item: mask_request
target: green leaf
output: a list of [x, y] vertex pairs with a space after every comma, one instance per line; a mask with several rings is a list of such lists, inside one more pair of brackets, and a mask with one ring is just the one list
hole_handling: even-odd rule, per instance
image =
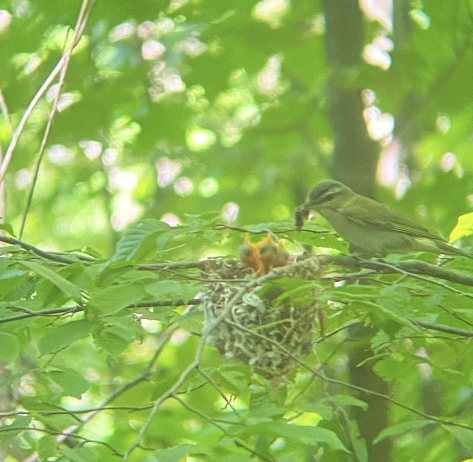
[[327, 229], [321, 228], [316, 226], [312, 224], [305, 224], [304, 229], [294, 234], [294, 239], [299, 243], [318, 247], [322, 247], [334, 249], [344, 253], [348, 253], [348, 244], [338, 236], [338, 235]]
[[269, 423], [250, 425], [239, 432], [246, 437], [250, 435], [257, 435], [266, 436], [274, 438], [283, 437], [290, 441], [304, 445], [312, 446], [317, 446], [320, 444], [327, 444], [331, 449], [343, 451], [349, 453], [350, 451], [344, 446], [342, 442], [334, 432], [317, 426], [304, 426], [286, 423], [287, 422], [280, 422], [275, 424]]
[[61, 387], [63, 391], [60, 395], [72, 396], [78, 399], [80, 399], [83, 393], [85, 393], [89, 388], [89, 383], [80, 375], [72, 371], [52, 371], [48, 373], [48, 377], [55, 382]]
[[366, 442], [361, 436], [359, 426], [357, 420], [347, 419], [346, 424], [348, 430], [351, 443], [355, 453], [357, 462], [368, 462], [368, 451], [367, 447]]
[[[118, 356], [124, 349], [132, 343], [135, 338], [141, 338], [142, 331], [139, 322], [135, 321], [131, 321], [127, 318], [119, 317], [111, 317], [107, 317], [107, 323], [112, 323], [121, 320], [126, 321], [126, 326], [116, 325], [108, 325], [105, 327], [94, 333], [94, 340], [98, 347], [104, 350], [114, 357]], [[135, 329], [138, 332], [134, 332]]]
[[92, 451], [85, 447], [80, 447], [71, 449], [67, 448], [62, 449], [62, 454], [69, 458], [72, 462], [97, 462], [98, 458]]
[[205, 454], [200, 450], [198, 446], [193, 444], [184, 443], [178, 446], [171, 448], [165, 449], [161, 449], [154, 451], [154, 456], [161, 462], [180, 462], [184, 460], [185, 456], [194, 454], [199, 455]]
[[11, 254], [20, 252], [24, 250], [20, 245], [16, 244], [15, 244], [13, 245], [12, 245], [0, 247], [0, 255]]
[[12, 268], [13, 269], [6, 269], [6, 270], [2, 268], [2, 271], [0, 275], [0, 280], [5, 280], [13, 278], [20, 277], [24, 276], [28, 272], [25, 270], [20, 270]]
[[390, 426], [381, 431], [374, 441], [374, 445], [387, 437], [396, 436], [422, 428], [426, 426], [437, 423], [430, 420], [416, 420], [414, 421], [404, 422], [396, 425]]
[[9, 234], [14, 237], [16, 237], [12, 227], [11, 224], [7, 223], [3, 223], [1, 224], [0, 225], [0, 230], [4, 230], [5, 231]]
[[46, 460], [50, 457], [54, 455], [56, 448], [58, 443], [56, 437], [49, 435], [40, 439], [38, 443], [38, 453], [41, 460]]
[[4, 361], [10, 364], [14, 364], [19, 356], [21, 351], [21, 347], [19, 342], [17, 338], [13, 335], [5, 332], [0, 332], [0, 362]]
[[30, 415], [23, 415], [25, 416], [20, 416], [16, 417], [14, 421], [9, 425], [8, 424], [8, 428], [24, 428], [29, 427], [32, 420], [32, 416]]
[[54, 328], [39, 340], [39, 347], [41, 354], [46, 354], [60, 350], [70, 345], [75, 342], [88, 336], [91, 330], [91, 323], [86, 320], [81, 320], [77, 321], [72, 321]]
[[470, 454], [473, 453], [473, 431], [469, 429], [455, 426], [446, 425], [442, 425], [445, 429], [451, 433], [455, 438]]
[[79, 288], [59, 274], [48, 267], [34, 262], [26, 261], [20, 261], [19, 263], [25, 266], [40, 276], [49, 281], [54, 285], [58, 287], [64, 294], [70, 297], [77, 302], [81, 302], [81, 293]]
[[177, 319], [177, 323], [184, 329], [191, 332], [201, 332], [204, 321], [204, 316], [201, 310], [193, 309], [188, 313], [182, 316]]
[[154, 282], [145, 286], [146, 292], [154, 297], [158, 300], [166, 300], [166, 299], [187, 301], [193, 298], [199, 290], [199, 286], [197, 283], [189, 282], [185, 283], [173, 280], [166, 280]]
[[157, 233], [168, 231], [171, 227], [169, 225], [158, 220], [150, 219], [137, 222], [122, 239], [118, 242], [116, 250], [111, 260], [111, 261], [124, 260], [130, 260], [134, 258], [146, 240]]
[[322, 399], [319, 403], [323, 403], [327, 402], [342, 405], [354, 406], [359, 407], [364, 410], [368, 410], [368, 404], [364, 401], [360, 400], [349, 395], [332, 395]]
[[144, 291], [142, 287], [134, 284], [124, 284], [122, 285], [116, 285], [104, 288], [97, 291], [92, 294], [88, 302], [88, 305], [95, 307], [102, 313], [108, 315], [116, 313], [128, 306], [135, 303], [143, 297]]
[[472, 212], [459, 216], [457, 224], [450, 234], [449, 239], [450, 242], [455, 242], [464, 237], [469, 236], [473, 234], [473, 212]]

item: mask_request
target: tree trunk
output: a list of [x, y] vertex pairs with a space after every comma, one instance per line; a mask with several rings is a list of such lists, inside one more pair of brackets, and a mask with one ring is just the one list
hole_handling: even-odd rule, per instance
[[[356, 69], [360, 66], [363, 43], [363, 18], [357, 0], [323, 0], [326, 23], [326, 44], [328, 60], [332, 72], [329, 82], [328, 100], [330, 117], [335, 145], [332, 168], [333, 177], [348, 185], [361, 194], [373, 197], [375, 189], [375, 179], [377, 160], [377, 146], [369, 137], [363, 117], [363, 103], [360, 89], [350, 76], [356, 75]], [[388, 462], [390, 458], [390, 443], [387, 438], [375, 445], [371, 443], [381, 430], [388, 426], [388, 406], [386, 402], [378, 398], [370, 396], [359, 396], [368, 402], [369, 407], [367, 411], [357, 409], [352, 416], [358, 421], [361, 435], [366, 441], [370, 462]], [[365, 327], [360, 334], [360, 329], [352, 332], [357, 341], [351, 353], [350, 362], [350, 373], [352, 384], [388, 395], [388, 386], [372, 370], [373, 361], [364, 361], [372, 355], [369, 344], [369, 339], [373, 331]]]

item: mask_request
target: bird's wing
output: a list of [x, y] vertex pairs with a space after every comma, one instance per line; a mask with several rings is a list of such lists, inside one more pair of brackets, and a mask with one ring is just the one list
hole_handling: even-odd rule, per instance
[[[384, 230], [389, 231], [400, 232], [411, 236], [422, 237], [443, 241], [441, 238], [430, 233], [427, 229], [403, 216], [393, 211], [385, 205], [369, 198], [361, 197], [365, 204], [362, 206], [353, 207], [349, 202], [344, 204], [340, 212], [348, 219], [360, 226], [372, 225]], [[357, 202], [361, 199], [358, 196]]]

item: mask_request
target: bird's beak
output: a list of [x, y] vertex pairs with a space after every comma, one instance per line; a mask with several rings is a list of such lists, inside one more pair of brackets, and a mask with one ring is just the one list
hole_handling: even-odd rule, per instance
[[305, 220], [308, 218], [309, 212], [308, 203], [304, 203], [296, 208], [295, 213], [295, 225], [297, 230], [301, 229], [303, 225]]

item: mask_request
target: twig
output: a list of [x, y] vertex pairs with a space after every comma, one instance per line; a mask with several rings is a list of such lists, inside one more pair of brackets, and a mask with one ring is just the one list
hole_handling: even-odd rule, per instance
[[[44, 317], [62, 315], [77, 313], [84, 311], [84, 307], [78, 305], [74, 307], [64, 307], [45, 310], [35, 311], [25, 309], [25, 308], [14, 306], [9, 307], [9, 309], [23, 312], [23, 314], [1, 318], [0, 319], [0, 324], [3, 323], [11, 322], [34, 317]], [[128, 305], [123, 309], [129, 309], [150, 308], [160, 306], [182, 306], [187, 305], [191, 306], [198, 305], [203, 302], [199, 299], [192, 299], [187, 301], [181, 300], [176, 301], [170, 300], [142, 302]]]
[[[411, 407], [384, 394], [371, 390], [360, 387], [356, 385], [327, 377], [319, 370], [320, 368], [315, 369], [307, 365], [307, 364], [284, 347], [278, 342], [238, 324], [228, 320], [225, 320], [225, 322], [256, 337], [273, 345], [308, 371], [328, 382], [338, 384], [351, 389], [370, 395], [378, 397], [418, 415], [430, 420], [435, 421], [447, 425], [459, 427], [471, 430], [473, 431], [473, 427], [465, 424], [430, 415]], [[458, 331], [454, 333], [458, 335]], [[470, 332], [468, 336], [472, 336]]]
[[[232, 438], [236, 438], [230, 433], [223, 427], [217, 423], [217, 421], [209, 417], [197, 410], [188, 405], [186, 402], [175, 395], [171, 396], [180, 403], [184, 407], [190, 411], [208, 422], [213, 425], [221, 431], [226, 436]], [[273, 462], [273, 459], [271, 459], [249, 447], [241, 441], [237, 439], [235, 439], [235, 444], [241, 447], [257, 457], [262, 460], [270, 462]], [[228, 423], [234, 425], [233, 421]]]
[[93, 410], [88, 414], [82, 418], [80, 424], [75, 424], [68, 428], [64, 433], [66, 436], [62, 438], [58, 438], [58, 442], [64, 440], [70, 432], [73, 432], [79, 429], [86, 423], [92, 419], [96, 414], [105, 408], [108, 404], [127, 391], [143, 381], [148, 380], [151, 371], [173, 333], [178, 329], [179, 325], [174, 325], [164, 334], [159, 345], [150, 361], [147, 364], [141, 375], [119, 387], [118, 389], [106, 398]]
[[25, 431], [40, 432], [52, 435], [56, 435], [74, 438], [82, 441], [85, 443], [91, 443], [104, 446], [108, 448], [114, 455], [121, 456], [121, 453], [116, 450], [113, 446], [106, 442], [98, 440], [93, 440], [77, 434], [73, 433], [67, 434], [64, 432], [56, 431], [42, 428], [32, 427], [5, 427], [5, 426], [0, 429], [0, 433], [4, 433], [18, 431]]
[[87, 414], [92, 412], [111, 411], [117, 411], [121, 410], [129, 412], [135, 412], [147, 410], [153, 406], [150, 403], [149, 405], [137, 406], [101, 406], [96, 407], [78, 410], [69, 410], [60, 408], [64, 410], [56, 410], [52, 411], [44, 410], [24, 411], [26, 410], [4, 412], [0, 412], [0, 418], [10, 417], [24, 415], [42, 415], [46, 416], [59, 415], [67, 415], [74, 416], [77, 414]]
[[3, 93], [1, 89], [0, 90], [0, 108], [10, 129], [11, 134], [13, 134], [14, 130], [14, 128], [10, 114]]
[[160, 270], [177, 269], [203, 269], [207, 264], [206, 259], [201, 261], [181, 262], [171, 262], [159, 263], [143, 265], [138, 265], [136, 268], [140, 270], [155, 270], [162, 269]]
[[[85, 308], [78, 306], [74, 307], [68, 307], [52, 309], [45, 310], [34, 312], [35, 311], [30, 311], [26, 313], [19, 315], [6, 317], [4, 318], [0, 318], [0, 324], [3, 323], [11, 322], [29, 318], [34, 317], [52, 316], [66, 314], [71, 314], [83, 311]], [[17, 307], [12, 307], [13, 309], [17, 309]]]
[[[220, 230], [231, 230], [241, 232], [258, 235], [263, 234], [267, 234], [269, 230], [267, 229], [249, 229], [228, 225], [220, 224], [215, 226], [215, 229]], [[297, 231], [296, 228], [289, 228], [287, 229], [275, 229], [270, 231], [276, 233], [286, 233], [293, 232]], [[323, 230], [319, 233], [324, 234], [331, 232]]]
[[203, 371], [201, 367], [199, 366], [197, 370], [214, 388], [219, 394], [225, 402], [232, 410], [235, 414], [235, 415], [241, 419], [241, 415], [239, 413], [218, 385], [207, 373]]
[[43, 258], [60, 263], [70, 264], [77, 263], [77, 259], [87, 262], [92, 262], [96, 260], [91, 257], [75, 254], [73, 259], [65, 257], [56, 253], [44, 251], [34, 246], [23, 241], [19, 240], [15, 238], [4, 236], [0, 236], [0, 242], [4, 242], [13, 245], [18, 245], [25, 250], [30, 251], [35, 254]]
[[193, 408], [189, 405], [186, 402], [176, 395], [173, 395], [172, 398], [179, 402], [181, 405], [191, 412], [202, 418], [204, 420], [208, 422], [213, 425], [221, 431], [227, 436], [231, 436], [229, 432], [223, 427], [217, 423], [211, 418], [207, 416], [199, 411]]
[[[11, 140], [0, 168], [0, 184], [3, 182], [4, 176], [11, 160], [15, 149], [26, 124], [34, 109], [40, 100], [52, 83], [62, 69], [65, 58], [64, 54], [41, 86], [26, 109], [12, 136]], [[92, 5], [84, 20], [87, 21], [89, 13], [95, 4], [97, 0], [92, 0]], [[77, 47], [78, 42], [73, 44], [73, 48]], [[88, 3], [88, 0], [84, 0], [83, 5]], [[81, 30], [79, 35], [82, 35], [83, 30]]]
[[248, 282], [231, 298], [218, 316], [206, 328], [202, 335], [193, 360], [181, 374], [177, 381], [165, 392], [154, 401], [153, 407], [148, 417], [141, 428], [134, 443], [128, 448], [123, 457], [123, 462], [128, 461], [129, 457], [135, 449], [139, 447], [147, 430], [154, 419], [162, 403], [175, 394], [191, 373], [199, 367], [204, 347], [211, 332], [216, 326], [226, 318], [236, 303], [238, 303], [244, 295], [254, 287], [276, 277], [280, 271], [273, 271], [266, 275]]
[[133, 304], [127, 306], [126, 309], [143, 308], [147, 308], [167, 306], [177, 306], [192, 305], [192, 306], [201, 304], [203, 300], [197, 299], [184, 300], [171, 300], [157, 301], [141, 302]]
[[[18, 238], [22, 238], [26, 222], [27, 215], [31, 205], [35, 188], [39, 175], [40, 166], [42, 161], [54, 118], [62, 92], [64, 87], [66, 74], [69, 64], [71, 55], [74, 48], [79, 42], [85, 29], [88, 18], [87, 10], [88, 4], [88, 0], [84, 0], [76, 22], [75, 30], [76, 30], [72, 46], [63, 53], [62, 62], [57, 89], [42, 139], [35, 168], [32, 182], [23, 214]], [[65, 39], [67, 43], [67, 33]]]
[[331, 264], [352, 267], [361, 267], [378, 270], [383, 269], [384, 272], [390, 273], [403, 271], [408, 272], [411, 277], [414, 274], [422, 274], [446, 280], [468, 286], [473, 286], [473, 276], [454, 270], [450, 270], [418, 260], [410, 260], [395, 262], [379, 262], [375, 260], [363, 260], [348, 256], [319, 255], [317, 257], [322, 265]]
[[123, 456], [123, 460], [124, 462], [128, 461], [129, 457], [134, 450], [139, 447], [144, 437], [144, 435], [151, 424], [161, 405], [165, 401], [173, 395], [185, 381], [192, 371], [197, 368], [201, 357], [204, 345], [204, 343], [201, 339], [195, 358], [191, 363], [182, 373], [177, 381], [164, 393], [157, 399], [154, 402], [151, 412], [139, 431], [134, 443], [130, 446]]
[[427, 329], [435, 330], [441, 332], [448, 333], [464, 337], [473, 337], [473, 331], [466, 330], [454, 328], [449, 326], [433, 323], [412, 319], [409, 318], [409, 321], [413, 324], [417, 326], [423, 327]]
[[404, 275], [413, 277], [420, 280], [436, 285], [452, 292], [469, 298], [473, 298], [473, 294], [464, 292], [460, 290], [454, 288], [442, 282], [434, 280], [422, 275], [402, 269], [399, 265], [393, 265], [388, 263], [382, 262], [374, 262], [375, 265], [381, 268], [387, 268]]

